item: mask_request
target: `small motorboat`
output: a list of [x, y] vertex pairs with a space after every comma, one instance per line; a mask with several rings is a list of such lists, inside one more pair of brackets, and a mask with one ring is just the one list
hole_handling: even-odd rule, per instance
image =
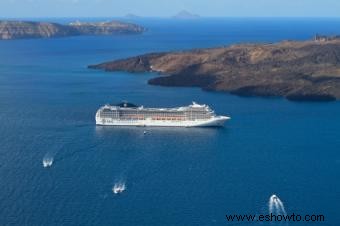
[[113, 193], [115, 194], [119, 194], [123, 192], [124, 190], [125, 192], [126, 187], [124, 183], [116, 183], [112, 189]]

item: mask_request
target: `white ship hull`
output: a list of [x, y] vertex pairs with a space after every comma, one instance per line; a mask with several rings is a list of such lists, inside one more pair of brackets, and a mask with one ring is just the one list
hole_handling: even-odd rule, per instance
[[109, 126], [132, 126], [153, 127], [218, 127], [223, 126], [226, 121], [230, 119], [229, 117], [223, 116], [219, 116], [206, 120], [184, 121], [159, 121], [149, 119], [143, 120], [122, 120], [106, 119], [96, 118], [96, 124], [98, 125]]
[[96, 124], [106, 126], [131, 126], [164, 127], [214, 127], [223, 126], [226, 121], [230, 119], [228, 116], [218, 116], [206, 105], [200, 105], [194, 102], [193, 104], [188, 106], [175, 108], [145, 108], [142, 106], [139, 107], [130, 103], [123, 102], [117, 105], [105, 105], [98, 110], [96, 114]]

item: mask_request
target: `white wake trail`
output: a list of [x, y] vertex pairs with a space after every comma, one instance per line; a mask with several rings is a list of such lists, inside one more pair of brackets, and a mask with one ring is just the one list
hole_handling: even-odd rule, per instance
[[126, 189], [126, 185], [125, 181], [120, 181], [116, 183], [115, 183], [112, 189], [112, 192], [115, 194], [119, 194], [123, 193]]
[[51, 167], [53, 163], [54, 159], [53, 157], [49, 157], [45, 156], [43, 159], [42, 164], [43, 162], [43, 167], [46, 168]]
[[283, 203], [279, 198], [278, 196], [274, 194], [270, 197], [268, 205], [269, 213], [271, 214], [280, 215], [278, 214], [286, 216], [287, 214]]

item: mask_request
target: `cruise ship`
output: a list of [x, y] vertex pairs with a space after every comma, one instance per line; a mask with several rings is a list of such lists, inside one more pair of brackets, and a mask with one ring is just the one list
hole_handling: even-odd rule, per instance
[[226, 121], [230, 119], [230, 117], [224, 116], [217, 116], [209, 106], [205, 105], [201, 105], [194, 102], [191, 105], [177, 108], [146, 108], [142, 106], [137, 106], [130, 103], [125, 102], [115, 105], [105, 105], [98, 110], [96, 114], [96, 124], [99, 125], [126, 126], [146, 126], [169, 127], [214, 127], [223, 126]]

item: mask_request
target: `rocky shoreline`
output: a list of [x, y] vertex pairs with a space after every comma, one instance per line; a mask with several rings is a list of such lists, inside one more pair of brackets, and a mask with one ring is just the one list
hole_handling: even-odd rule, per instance
[[72, 36], [89, 35], [102, 35], [125, 34], [139, 34], [145, 31], [145, 28], [135, 24], [121, 22], [117, 21], [101, 22], [90, 23], [75, 22], [68, 24], [62, 24], [46, 22], [15, 21], [0, 21], [0, 40], [24, 39], [41, 38], [64, 37]]
[[149, 84], [165, 86], [176, 86], [199, 87], [206, 90], [227, 92], [243, 96], [280, 96], [295, 101], [332, 101], [340, 99], [340, 37], [333, 37], [317, 36], [312, 40], [299, 42], [293, 41], [287, 41], [271, 44], [244, 44], [225, 47], [206, 49], [197, 49], [189, 51], [158, 53], [152, 53], [125, 59], [108, 62], [96, 65], [90, 65], [89, 68], [110, 71], [149, 72], [158, 72], [161, 76], [149, 80]]

